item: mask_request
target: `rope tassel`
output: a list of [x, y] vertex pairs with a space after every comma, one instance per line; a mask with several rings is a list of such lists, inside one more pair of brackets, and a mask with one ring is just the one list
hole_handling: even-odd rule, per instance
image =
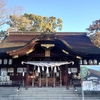
[[49, 71], [49, 68], [47, 67], [46, 72], [48, 75]]
[[38, 65], [38, 73], [40, 73], [40, 67]]
[[54, 68], [54, 73], [58, 72], [57, 71], [57, 68], [55, 66]]

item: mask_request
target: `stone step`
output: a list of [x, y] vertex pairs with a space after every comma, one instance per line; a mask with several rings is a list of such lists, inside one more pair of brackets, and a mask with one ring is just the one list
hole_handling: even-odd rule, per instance
[[[82, 98], [80, 97], [58, 97], [54, 98], [50, 97], [52, 98], [46, 97], [41, 97], [43, 98], [37, 97], [38, 98], [34, 97], [16, 97], [12, 98], [8, 98], [8, 100], [82, 100]], [[100, 98], [94, 97], [96, 98], [91, 98], [87, 97], [89, 98], [84, 98], [84, 100], [100, 100]], [[1, 100], [1, 99], [0, 98], [0, 100]]]
[[19, 95], [19, 97], [31, 97], [29, 96], [34, 97], [74, 97], [79, 96], [74, 94], [66, 95], [62, 95], [64, 94], [60, 95], [54, 94], [56, 95], [50, 94], [44, 94], [32, 95], [34, 94], [26, 95], [21, 95], [23, 94]]
[[61, 91], [44, 91], [46, 92], [42, 91], [44, 92], [36, 91], [37, 92], [33, 91], [32, 92], [28, 91], [30, 92], [26, 91], [28, 92], [19, 91], [19, 94], [45, 94], [47, 92], [47, 94], [72, 94], [73, 92], [74, 91], [70, 92], [68, 92], [64, 91], [66, 92]]
[[[82, 93], [81, 88], [77, 89], [77, 91], [75, 91], [73, 87], [70, 87], [68, 91], [66, 88], [67, 87], [62, 87], [62, 88], [60, 87], [56, 88], [58, 87], [52, 88], [50, 87], [46, 88], [42, 87], [44, 88], [28, 88], [26, 91], [26, 89], [21, 87], [19, 91], [17, 91], [17, 88], [13, 88], [9, 87], [11, 88], [0, 88], [0, 100], [82, 100]], [[84, 94], [85, 96], [85, 100], [100, 100], [100, 93], [94, 94], [94, 93], [91, 95], [86, 93]]]
[[[21, 100], [68, 100], [66, 99], [71, 100], [80, 100], [80, 98], [78, 97], [15, 97], [14, 96], [14, 100], [18, 100], [16, 99]], [[9, 98], [10, 100], [13, 99], [13, 98]]]
[[73, 88], [65, 89], [67, 88], [32, 88], [24, 89], [26, 88], [21, 88], [21, 91], [28, 91], [26, 90], [31, 91], [69, 91], [67, 92], [74, 90]]

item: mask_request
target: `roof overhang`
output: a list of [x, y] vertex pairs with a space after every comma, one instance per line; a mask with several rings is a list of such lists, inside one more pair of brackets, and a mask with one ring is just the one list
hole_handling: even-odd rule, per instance
[[17, 58], [21, 56], [26, 55], [30, 53], [35, 50], [34, 47], [37, 43], [36, 41], [32, 41], [32, 42], [26, 45], [21, 48], [15, 50], [7, 51], [6, 53], [10, 55], [11, 56], [13, 57], [11, 58]]

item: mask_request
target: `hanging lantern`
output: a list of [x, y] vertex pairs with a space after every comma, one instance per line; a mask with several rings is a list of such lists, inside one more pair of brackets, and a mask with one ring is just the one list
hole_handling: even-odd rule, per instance
[[57, 71], [57, 68], [55, 66], [54, 68], [54, 73], [58, 72]]
[[13, 64], [12, 63], [12, 59], [9, 59], [9, 65]]
[[4, 65], [6, 65], [8, 60], [6, 59], [4, 59]]
[[94, 66], [95, 65], [97, 65], [97, 60], [95, 58], [93, 61]]
[[90, 58], [89, 63], [91, 66], [93, 63], [93, 62]]
[[85, 58], [83, 61], [84, 66], [85, 65], [87, 65], [87, 60]]
[[40, 67], [38, 67], [38, 73], [40, 73]]

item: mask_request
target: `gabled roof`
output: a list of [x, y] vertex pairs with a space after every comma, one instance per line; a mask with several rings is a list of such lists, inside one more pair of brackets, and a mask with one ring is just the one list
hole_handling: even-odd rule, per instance
[[[86, 36], [86, 33], [82, 32], [73, 32], [75, 33], [71, 32], [57, 32], [52, 36], [55, 36], [55, 40], [58, 39], [62, 41], [66, 46], [66, 47], [75, 51], [76, 52], [78, 52], [88, 54], [100, 54], [100, 49], [93, 44], [90, 40], [89, 37]], [[3, 53], [1, 52], [6, 52], [7, 54], [7, 52], [11, 53], [12, 49], [14, 53], [15, 52], [22, 49], [23, 48], [27, 49], [25, 48], [35, 40], [33, 39], [39, 38], [37, 39], [42, 39], [37, 37], [41, 37], [41, 33], [37, 32], [12, 32], [10, 33], [9, 34], [0, 45], [0, 52]], [[49, 40], [45, 38], [45, 39], [42, 40]]]
[[15, 50], [24, 46], [25, 45], [34, 38], [38, 36], [34, 34], [29, 34], [28, 36], [28, 33], [24, 33], [24, 34], [21, 32], [16, 32], [18, 33], [14, 32], [12, 33], [11, 33], [5, 37], [5, 38], [0, 45], [0, 52], [6, 52], [10, 50]]
[[96, 47], [91, 41], [89, 37], [87, 37], [84, 33], [83, 35], [81, 34], [77, 35], [72, 35], [60, 36], [60, 38], [66, 41], [72, 48], [74, 50], [78, 52], [81, 52], [89, 54], [100, 54], [100, 48]]

